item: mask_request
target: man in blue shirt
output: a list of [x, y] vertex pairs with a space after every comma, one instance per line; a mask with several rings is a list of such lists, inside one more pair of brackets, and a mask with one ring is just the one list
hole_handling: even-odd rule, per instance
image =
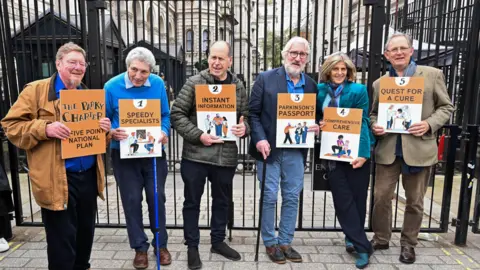
[[[303, 72], [308, 59], [310, 47], [308, 41], [300, 37], [294, 37], [287, 42], [282, 52], [284, 66], [260, 74], [257, 78], [253, 87], [249, 105], [249, 110], [251, 131], [250, 154], [257, 159], [258, 176], [261, 181], [266, 181], [265, 186], [261, 234], [269, 257], [275, 263], [285, 263], [287, 259], [296, 262], [302, 262], [302, 256], [290, 246], [293, 240], [298, 209], [299, 194], [303, 188], [305, 161], [308, 149], [299, 149], [291, 148], [287, 149], [277, 148], [276, 142], [277, 118], [277, 93], [289, 93], [293, 94], [316, 93], [316, 83]], [[277, 201], [279, 186], [282, 193], [282, 205], [278, 237], [275, 236], [275, 205]], [[307, 131], [318, 132], [318, 125], [309, 126]], [[262, 179], [263, 166], [267, 166], [266, 173], [266, 179]], [[300, 134], [296, 134], [297, 145], [300, 141]]]
[[[124, 129], [119, 128], [119, 108], [118, 103], [119, 99], [161, 99], [161, 122], [162, 136], [156, 141], [166, 145], [170, 130], [170, 114], [167, 96], [163, 80], [158, 76], [151, 73], [155, 64], [155, 59], [151, 51], [142, 47], [138, 47], [129, 52], [126, 58], [127, 71], [114, 77], [105, 84], [107, 109], [107, 116], [112, 122], [112, 131], [111, 154], [115, 178], [119, 187], [126, 220], [130, 246], [137, 251], [132, 265], [138, 269], [148, 268], [148, 257], [147, 252], [149, 248], [148, 239], [144, 231], [142, 212], [142, 193], [145, 188], [149, 214], [150, 226], [154, 237], [152, 244], [156, 255], [155, 223], [154, 176], [153, 160], [150, 158], [120, 159], [119, 141], [128, 139], [128, 135]], [[167, 240], [165, 204], [165, 183], [168, 171], [164, 151], [161, 157], [157, 158], [156, 165], [158, 190], [159, 243], [160, 265], [167, 265], [171, 263], [171, 256], [167, 248]]]

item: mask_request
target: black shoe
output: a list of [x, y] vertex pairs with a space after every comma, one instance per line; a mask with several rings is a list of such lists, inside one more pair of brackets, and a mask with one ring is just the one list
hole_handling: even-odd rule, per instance
[[280, 248], [282, 252], [283, 252], [286, 259], [293, 262], [302, 262], [302, 256], [295, 250], [289, 245], [280, 245]]
[[286, 263], [286, 259], [284, 254], [278, 245], [272, 245], [274, 246], [266, 247], [266, 252], [271, 260], [274, 262], [278, 264], [284, 264]]
[[199, 252], [197, 247], [189, 247], [188, 250], [187, 254], [188, 258], [188, 268], [192, 270], [199, 269], [203, 268], [202, 267], [202, 263], [200, 257]]
[[399, 261], [406, 264], [411, 264], [415, 262], [416, 258], [415, 251], [413, 247], [403, 246], [401, 248], [400, 258], [399, 256]]
[[384, 250], [389, 249], [389, 243], [385, 244], [380, 244], [376, 242], [373, 240], [370, 241], [370, 242], [372, 246], [373, 249], [376, 250]]
[[223, 256], [228, 259], [235, 261], [237, 261], [241, 259], [241, 255], [236, 251], [230, 247], [224, 242], [220, 242], [222, 243], [219, 243], [212, 245], [211, 250], [212, 253], [215, 253]]

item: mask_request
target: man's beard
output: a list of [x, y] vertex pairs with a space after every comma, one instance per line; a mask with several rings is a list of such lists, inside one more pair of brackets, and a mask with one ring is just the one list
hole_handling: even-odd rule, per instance
[[78, 87], [81, 83], [81, 80], [75, 80], [71, 79], [69, 80], [68, 81], [68, 85], [69, 83], [68, 87], [72, 89], [74, 89]]
[[305, 66], [300, 65], [300, 66], [301, 67], [297, 68], [291, 64], [284, 65], [287, 72], [287, 74], [295, 76], [295, 77], [300, 76], [300, 75], [303, 71]]

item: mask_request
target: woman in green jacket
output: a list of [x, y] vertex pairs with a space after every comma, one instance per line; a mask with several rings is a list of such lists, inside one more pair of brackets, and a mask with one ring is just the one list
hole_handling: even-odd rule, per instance
[[[346, 250], [350, 253], [357, 251], [356, 267], [362, 269], [368, 265], [370, 256], [373, 250], [364, 230], [367, 194], [370, 176], [370, 151], [374, 136], [370, 136], [368, 110], [369, 105], [367, 89], [364, 85], [355, 83], [356, 77], [355, 66], [346, 54], [339, 52], [328, 57], [322, 67], [320, 82], [318, 86], [317, 107], [323, 119], [323, 112], [325, 107], [359, 108], [363, 110], [359, 149], [358, 156], [351, 163], [336, 161], [324, 161], [328, 172], [328, 177], [331, 188], [336, 214], [345, 236]], [[321, 121], [320, 128], [328, 125]]]

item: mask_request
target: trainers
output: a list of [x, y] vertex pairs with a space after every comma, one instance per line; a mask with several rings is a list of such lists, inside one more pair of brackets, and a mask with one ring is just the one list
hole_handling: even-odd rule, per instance
[[284, 264], [286, 263], [286, 259], [284, 254], [277, 244], [269, 247], [266, 247], [266, 252], [272, 262], [274, 262], [278, 264]]
[[294, 262], [302, 262], [302, 258], [300, 254], [289, 245], [280, 245], [280, 248], [284, 255], [287, 260]]
[[7, 241], [6, 242], [5, 238], [1, 238], [0, 241], [0, 253], [5, 252], [9, 250], [9, 245]]
[[220, 242], [222, 243], [219, 243], [212, 245], [211, 250], [212, 253], [215, 253], [223, 256], [228, 259], [235, 261], [237, 261], [241, 259], [241, 255], [236, 251], [230, 247], [224, 242]]
[[352, 242], [346, 237], [345, 238], [345, 248], [348, 253], [352, 253], [355, 252], [355, 248]]
[[369, 260], [370, 254], [368, 253], [358, 253], [357, 256], [356, 260], [355, 265], [358, 269], [362, 269], [369, 265]]
[[187, 252], [188, 260], [188, 268], [192, 270], [196, 269], [200, 269], [202, 268], [202, 264], [199, 253], [198, 248], [199, 247], [189, 247]]

